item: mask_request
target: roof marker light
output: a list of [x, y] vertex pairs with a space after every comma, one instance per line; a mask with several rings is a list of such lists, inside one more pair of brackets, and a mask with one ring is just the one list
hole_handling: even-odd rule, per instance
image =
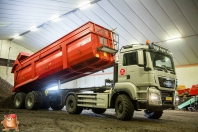
[[21, 35], [16, 35], [12, 38], [16, 39], [14, 38], [19, 38], [20, 36]]
[[150, 41], [148, 40], [146, 40], [146, 45], [149, 45], [150, 43]]

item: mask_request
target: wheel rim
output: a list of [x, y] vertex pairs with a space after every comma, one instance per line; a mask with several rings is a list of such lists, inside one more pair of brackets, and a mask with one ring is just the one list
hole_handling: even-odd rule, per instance
[[31, 106], [33, 102], [33, 101], [31, 97], [29, 97], [27, 103], [28, 106]]
[[69, 100], [69, 107], [72, 108], [74, 107], [74, 102], [71, 100]]
[[21, 98], [17, 97], [15, 103], [18, 107], [20, 104], [20, 99]]
[[118, 108], [118, 112], [121, 113], [123, 112], [123, 104], [120, 102], [119, 101]]

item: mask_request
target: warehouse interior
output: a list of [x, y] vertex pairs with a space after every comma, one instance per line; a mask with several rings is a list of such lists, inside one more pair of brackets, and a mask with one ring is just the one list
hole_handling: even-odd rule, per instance
[[[49, 2], [36, 0], [37, 1], [16, 0], [12, 1], [2, 0], [0, 4], [0, 56], [2, 63], [10, 59], [10, 63], [14, 61], [20, 51], [26, 52], [32, 54], [36, 52], [70, 32], [80, 26], [89, 21], [94, 22], [108, 29], [115, 30], [115, 32], [119, 34], [119, 44], [120, 48], [125, 45], [132, 44], [145, 44], [147, 38], [151, 42], [158, 43], [170, 49], [174, 57], [174, 63], [176, 68], [179, 85], [185, 85], [186, 87], [190, 87], [198, 82], [197, 73], [198, 75], [198, 51], [197, 53], [198, 31], [198, 0], [171, 0], [167, 1], [161, 0], [150, 0], [152, 1], [142, 0], [75, 0], [72, 1], [68, 0], [53, 0]], [[6, 66], [10, 64], [2, 64], [0, 70], [0, 76], [13, 84], [13, 76], [10, 72], [11, 66]], [[70, 82], [68, 86], [75, 86], [77, 83], [80, 84], [92, 85], [92, 82], [98, 82], [96, 81], [89, 81], [93, 77], [88, 77]], [[112, 78], [112, 68], [99, 73], [99, 76], [93, 76], [96, 78], [106, 76], [104, 77]]]
[[[0, 0], [0, 115], [5, 118], [4, 114], [16, 113], [21, 123], [18, 129], [30, 131], [53, 131], [84, 132], [88, 130], [101, 132], [106, 131], [124, 131], [145, 132], [151, 131], [156, 132], [178, 131], [191, 132], [197, 131], [197, 126], [198, 96], [198, 4], [198, 0], [31, 0]], [[170, 91], [162, 88], [160, 95], [164, 94], [171, 98], [175, 96], [174, 102], [177, 106], [165, 110], [162, 117], [163, 110], [158, 116], [158, 119], [162, 116], [161, 120], [154, 119], [155, 120], [149, 120], [150, 113], [147, 115], [139, 112], [144, 109], [137, 110], [140, 106], [134, 106], [133, 110], [137, 107], [136, 115], [129, 118], [129, 122], [121, 122], [117, 115], [117, 111], [112, 109], [105, 111], [100, 115], [96, 112], [94, 112], [92, 107], [82, 107], [81, 111], [74, 118], [68, 111], [65, 104], [59, 109], [53, 109], [51, 103], [48, 107], [46, 111], [41, 110], [29, 112], [27, 106], [24, 106], [27, 110], [14, 109], [14, 102], [18, 91], [10, 92], [16, 85], [13, 72], [17, 67], [12, 67], [20, 52], [24, 52], [32, 55], [40, 51], [58, 40], [88, 22], [92, 22], [112, 31], [119, 35], [119, 48], [115, 58], [118, 59], [121, 53], [120, 52], [123, 46], [135, 44], [136, 45], [144, 45], [148, 42], [160, 45], [169, 49], [173, 56], [174, 65], [176, 74], [173, 71], [165, 69], [158, 70], [158, 72], [166, 72], [161, 75], [169, 74], [164, 83], [169, 81], [176, 76], [177, 80], [173, 84], [177, 83], [177, 89], [183, 92], [171, 93], [172, 87], [167, 87]], [[61, 84], [59, 88], [64, 89], [95, 87], [100, 88], [105, 85], [105, 79], [114, 80], [114, 67], [110, 67], [91, 74], [87, 71], [84, 76], [80, 78], [76, 78], [68, 82]], [[28, 104], [25, 100], [28, 94], [33, 92], [26, 91], [23, 98], [24, 104]], [[105, 95], [100, 98], [105, 98], [108, 92], [112, 95], [112, 88], [105, 91]], [[146, 92], [140, 88], [137, 95], [142, 95]], [[26, 114], [33, 115], [31, 120], [26, 119]], [[197, 91], [196, 95], [191, 96], [191, 89]], [[58, 81], [57, 86], [49, 87], [51, 90], [58, 89]], [[187, 123], [187, 125], [181, 127], [177, 124]], [[184, 106], [179, 107], [178, 103], [183, 104], [188, 101]], [[191, 111], [187, 117], [185, 111]], [[47, 96], [48, 91], [42, 93], [42, 94]], [[48, 70], [52, 62], [45, 68]], [[110, 82], [108, 86], [114, 86]], [[63, 114], [66, 110], [69, 114]], [[115, 122], [116, 116], [119, 120]], [[64, 100], [67, 103], [66, 95]], [[111, 102], [107, 101], [110, 107]], [[118, 96], [124, 94], [120, 92]], [[155, 128], [150, 124], [155, 124]], [[147, 68], [145, 63], [144, 70]], [[149, 93], [145, 95], [150, 97]], [[11, 95], [14, 101], [11, 101]], [[19, 77], [18, 73], [15, 78]], [[62, 93], [60, 99], [62, 101]], [[145, 115], [148, 119], [144, 119]], [[23, 82], [25, 77], [22, 77]], [[16, 93], [14, 96], [11, 94]], [[26, 122], [21, 121], [22, 119]]]

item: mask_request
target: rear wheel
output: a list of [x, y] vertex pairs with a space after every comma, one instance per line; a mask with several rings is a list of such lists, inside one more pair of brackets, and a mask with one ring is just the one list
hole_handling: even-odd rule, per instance
[[14, 98], [14, 107], [17, 109], [25, 108], [25, 103], [26, 93], [20, 92], [16, 94]]
[[48, 101], [44, 101], [41, 106], [40, 108], [42, 109], [46, 109], [50, 108], [50, 102]]
[[127, 95], [121, 94], [122, 95], [118, 95], [117, 99], [116, 97], [115, 108], [116, 114], [118, 119], [121, 120], [130, 120], [132, 118], [134, 111], [134, 107], [130, 99]]
[[61, 102], [59, 101], [50, 101], [50, 105], [53, 110], [59, 110], [63, 109], [64, 105], [59, 103]]
[[36, 110], [39, 109], [42, 103], [42, 94], [39, 92], [33, 91], [35, 92], [29, 92], [26, 97], [25, 100], [25, 105], [26, 109], [32, 110]]
[[71, 114], [80, 114], [82, 112], [83, 108], [82, 107], [78, 107], [77, 105], [77, 101], [74, 95], [69, 95], [66, 100], [66, 108], [68, 113]]
[[93, 108], [92, 111], [93, 112], [97, 114], [103, 114], [106, 110], [107, 109], [99, 108]]
[[144, 112], [146, 117], [152, 119], [158, 119], [162, 116], [163, 112], [164, 111], [153, 111], [145, 110]]

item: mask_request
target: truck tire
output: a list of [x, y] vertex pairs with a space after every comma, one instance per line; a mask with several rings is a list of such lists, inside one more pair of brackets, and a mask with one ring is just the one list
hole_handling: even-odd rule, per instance
[[117, 115], [117, 119], [122, 120], [131, 120], [132, 117], [134, 112], [134, 107], [130, 99], [127, 95], [123, 94], [119, 95], [118, 95], [117, 99], [116, 97], [115, 107], [116, 115]]
[[93, 108], [92, 111], [93, 112], [96, 114], [103, 114], [106, 110], [107, 109], [99, 108]]
[[25, 103], [26, 93], [20, 92], [16, 94], [14, 98], [14, 108], [19, 109], [25, 108]]
[[49, 101], [44, 101], [41, 106], [40, 109], [46, 109], [50, 108], [50, 104]]
[[25, 100], [25, 105], [26, 109], [31, 110], [35, 110], [39, 109], [42, 103], [42, 94], [39, 92], [33, 91], [35, 92], [29, 92], [26, 97]]
[[50, 101], [50, 105], [53, 110], [59, 110], [63, 109], [64, 105], [65, 104], [60, 104], [60, 101]]
[[77, 105], [77, 101], [74, 95], [69, 95], [66, 100], [66, 109], [69, 114], [80, 114], [82, 112], [83, 108], [82, 107], [78, 107]]
[[145, 110], [144, 112], [146, 117], [150, 119], [158, 119], [162, 116], [163, 112], [164, 111], [153, 111]]

